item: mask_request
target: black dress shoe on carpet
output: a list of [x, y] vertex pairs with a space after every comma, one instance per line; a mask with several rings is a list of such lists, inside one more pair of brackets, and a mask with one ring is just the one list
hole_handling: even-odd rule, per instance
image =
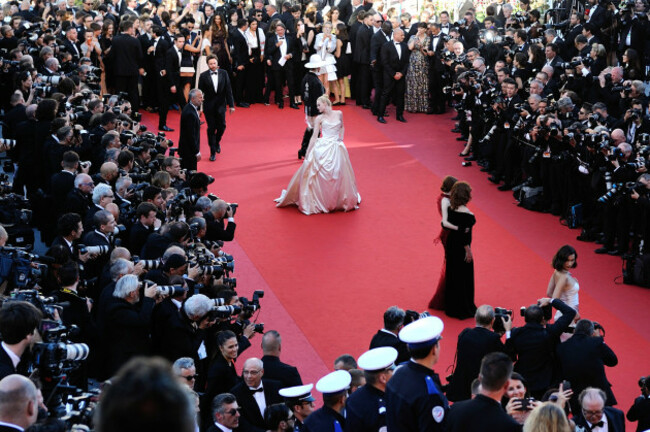
[[490, 167], [488, 166], [484, 167], [483, 166], [480, 170], [480, 172], [488, 172], [490, 171]]
[[507, 191], [512, 190], [512, 185], [505, 183], [505, 184], [498, 186], [497, 190], [498, 189], [500, 191]]
[[221, 148], [219, 144], [216, 147], [216, 153], [220, 154], [221, 152]]
[[278, 109], [282, 109], [284, 108], [284, 104], [283, 102], [279, 102], [278, 107], [280, 108]]
[[235, 105], [238, 107], [245, 108], [249, 108], [250, 106], [250, 104], [246, 103], [239, 103]]
[[371, 109], [371, 106], [369, 105], [363, 105], [362, 108], [365, 109]]
[[470, 155], [470, 156], [464, 158], [465, 161], [476, 161], [477, 159], [474, 155]]
[[161, 128], [159, 128], [159, 130], [167, 132], [171, 132], [175, 130], [171, 128], [167, 127], [169, 126], [166, 126], [166, 125]]
[[469, 156], [469, 153], [464, 153], [462, 152], [457, 155], [460, 157], [465, 157]]
[[386, 124], [387, 123], [385, 119], [383, 117], [379, 116], [378, 118], [377, 116], [377, 121], [383, 124]]
[[450, 132], [455, 133], [461, 133], [462, 131], [458, 128], [457, 127], [450, 130], [452, 131]]
[[606, 253], [612, 256], [618, 256], [623, 255], [623, 252], [617, 249], [613, 249], [615, 250], [610, 250]]
[[216, 156], [215, 154], [211, 154], [209, 158], [210, 161], [214, 161], [216, 160]]
[[468, 138], [464, 136], [459, 136], [461, 137], [457, 137], [456, 140], [457, 141], [467, 141]]
[[610, 249], [604, 246], [600, 248], [599, 248], [594, 251], [597, 254], [608, 254], [609, 252], [614, 250], [615, 249]]
[[499, 177], [493, 175], [493, 176], [488, 177], [488, 180], [493, 183], [495, 184], [499, 184], [501, 181]]
[[400, 122], [405, 123], [407, 122], [405, 118], [402, 116], [398, 116], [397, 115], [396, 120]]
[[299, 108], [295, 103], [291, 103], [293, 104], [290, 104], [290, 108], [295, 109], [299, 109]]
[[454, 117], [451, 119], [455, 121], [456, 120], [460, 120], [460, 118], [458, 115]]

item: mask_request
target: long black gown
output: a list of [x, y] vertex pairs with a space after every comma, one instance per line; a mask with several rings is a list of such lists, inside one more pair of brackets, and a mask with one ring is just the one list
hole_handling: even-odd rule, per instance
[[473, 317], [476, 311], [476, 307], [474, 303], [474, 271], [473, 262], [465, 262], [465, 246], [471, 245], [472, 237], [472, 227], [477, 222], [473, 214], [460, 212], [449, 209], [448, 216], [448, 222], [459, 227], [458, 231], [450, 229], [445, 248], [446, 262], [445, 311], [449, 317], [461, 319]]

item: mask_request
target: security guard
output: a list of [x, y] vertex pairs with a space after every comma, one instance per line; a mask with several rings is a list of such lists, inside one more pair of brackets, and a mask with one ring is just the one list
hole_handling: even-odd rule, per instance
[[388, 432], [412, 432], [425, 431], [435, 432], [444, 430], [445, 418], [449, 408], [448, 402], [442, 391], [438, 375], [432, 369], [439, 359], [441, 334], [444, 326], [442, 321], [436, 317], [430, 316], [418, 320], [404, 327], [399, 334], [400, 339], [407, 344], [412, 358], [397, 369], [388, 383], [385, 394], [387, 410], [386, 420]]
[[294, 432], [300, 432], [304, 431], [304, 423], [306, 419], [312, 412], [314, 408], [314, 403], [315, 399], [312, 396], [311, 391], [313, 388], [313, 384], [307, 384], [305, 385], [296, 386], [280, 389], [279, 392], [280, 396], [285, 397], [285, 405], [294, 413]]
[[363, 369], [366, 381], [365, 385], [361, 387], [350, 396], [347, 402], [346, 413], [346, 432], [386, 432], [386, 405], [384, 393], [388, 382], [392, 376], [395, 368], [394, 363], [399, 353], [394, 347], [380, 347], [367, 351], [358, 358], [358, 366]]
[[303, 430], [307, 432], [343, 432], [345, 426], [344, 409], [347, 398], [347, 394], [351, 381], [351, 375], [346, 370], [338, 370], [327, 375], [320, 379], [316, 385], [316, 389], [322, 393], [323, 397], [324, 406], [311, 414], [305, 421]]

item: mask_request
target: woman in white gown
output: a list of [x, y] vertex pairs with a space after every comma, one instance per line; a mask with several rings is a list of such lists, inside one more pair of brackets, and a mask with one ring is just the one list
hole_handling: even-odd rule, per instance
[[[561, 300], [566, 304], [579, 312], [579, 285], [578, 280], [571, 275], [570, 270], [577, 266], [577, 254], [575, 249], [569, 245], [564, 245], [558, 250], [553, 258], [552, 263], [554, 270], [553, 274], [550, 279], [547, 290], [547, 296], [554, 299], [556, 298]], [[563, 315], [560, 311], [556, 311], [554, 318], [555, 322]], [[577, 313], [572, 326], [581, 318]], [[569, 338], [571, 334], [563, 334], [562, 339], [565, 340]]]
[[[317, 106], [322, 115], [316, 116], [314, 131], [302, 165], [292, 178], [287, 188], [276, 201], [278, 207], [297, 205], [302, 213], [309, 215], [319, 213], [327, 213], [337, 210], [349, 211], [357, 209], [361, 199], [357, 189], [355, 177], [346, 147], [343, 142], [344, 130], [342, 112], [332, 110], [331, 102], [326, 94], [317, 100]], [[322, 133], [322, 137], [318, 138], [319, 129]]]
[[203, 33], [203, 38], [201, 42], [200, 53], [199, 58], [197, 62], [195, 78], [195, 88], [198, 88], [198, 84], [200, 76], [200, 74], [208, 70], [207, 61], [207, 56], [211, 54], [211, 45], [212, 33], [211, 28], [208, 24], [202, 29]]

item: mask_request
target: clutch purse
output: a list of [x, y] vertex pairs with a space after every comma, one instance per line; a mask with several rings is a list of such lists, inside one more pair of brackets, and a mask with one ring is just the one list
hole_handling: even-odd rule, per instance
[[190, 77], [194, 76], [195, 72], [195, 68], [193, 67], [181, 67], [180, 70], [180, 76], [183, 77]]

